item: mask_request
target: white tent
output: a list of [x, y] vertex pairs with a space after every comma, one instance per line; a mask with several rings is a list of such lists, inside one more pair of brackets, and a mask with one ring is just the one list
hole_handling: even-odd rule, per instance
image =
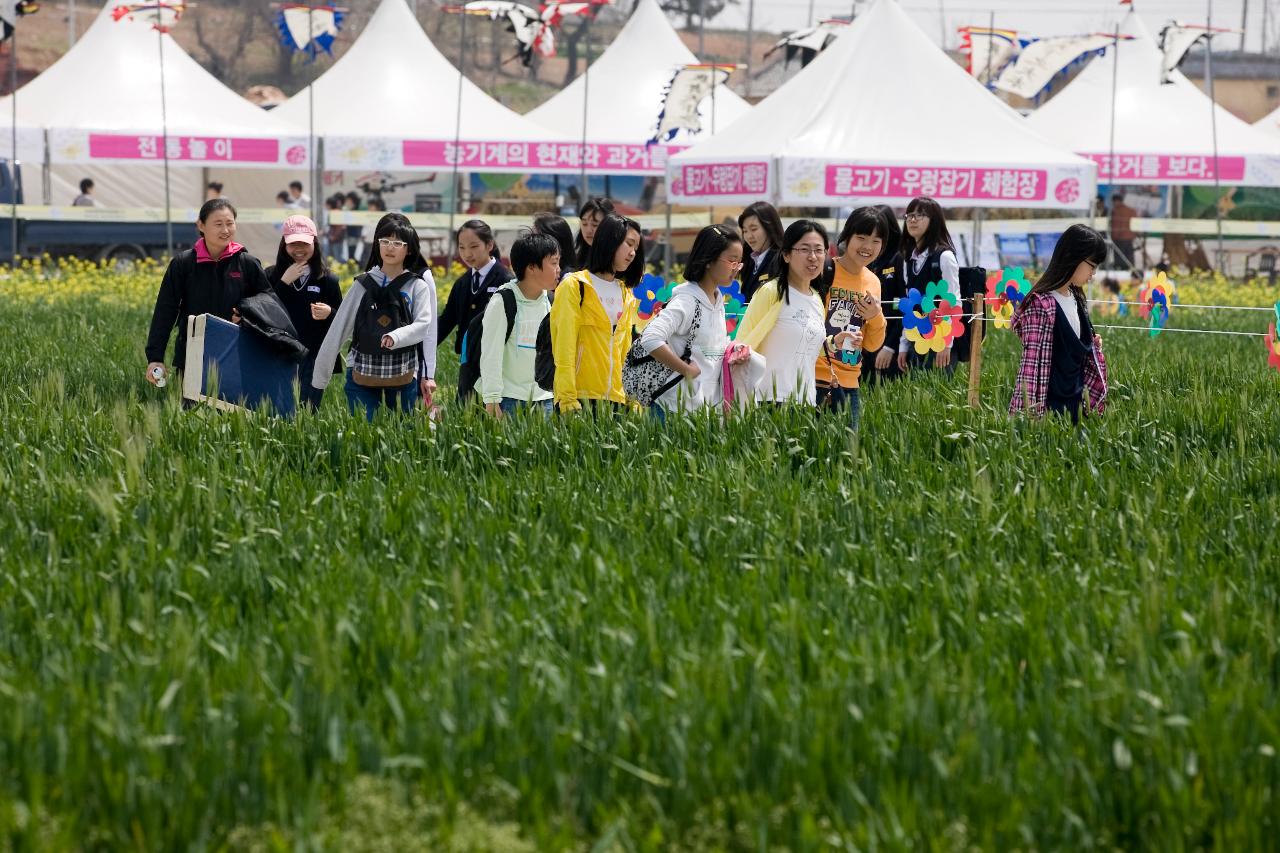
[[[678, 68], [699, 62], [673, 29], [655, 0], [640, 0], [629, 20], [602, 54], [568, 86], [526, 115], [544, 126], [581, 137], [585, 105], [588, 141], [641, 144], [653, 137], [663, 102], [663, 94]], [[733, 123], [751, 110], [751, 106], [726, 86], [719, 86], [697, 107], [703, 138]], [[676, 146], [685, 146], [699, 137], [682, 130], [671, 142]]]
[[[172, 165], [304, 169], [308, 163], [306, 137], [236, 94], [197, 64], [169, 35], [160, 35], [147, 22], [125, 18], [116, 22], [110, 12], [116, 4], [109, 1], [85, 35], [59, 60], [17, 92], [17, 125], [19, 130], [47, 132], [50, 161], [54, 164], [148, 163], [162, 161], [165, 128]], [[10, 95], [0, 99], [0, 140], [8, 136], [14, 103]], [[164, 58], [165, 95], [163, 116], [159, 83], [161, 51]], [[39, 152], [19, 150], [25, 160], [44, 161], [42, 139]]]
[[[1097, 162], [1100, 183], [1139, 184], [1213, 185], [1213, 115], [1216, 110], [1220, 181], [1231, 185], [1280, 186], [1280, 145], [1270, 136], [1217, 106], [1180, 72], [1174, 72], [1169, 83], [1160, 84], [1161, 53], [1137, 14], [1131, 11], [1120, 24], [1120, 34], [1133, 37], [1120, 42], [1116, 51], [1093, 61], [1066, 87], [1027, 119], [1033, 128]], [[1113, 75], [1116, 84], [1114, 147], [1111, 141], [1111, 114]]]
[[1091, 163], [1038, 134], [1017, 114], [946, 56], [893, 0], [879, 0], [831, 46], [744, 117], [710, 139], [672, 157], [669, 169], [669, 192], [677, 200], [743, 203], [765, 198], [781, 204], [830, 206], [878, 202], [902, 204], [918, 195], [929, 195], [942, 203], [970, 207], [1027, 207], [1081, 209], [1093, 202], [1095, 169]]
[[472, 171], [519, 173], [544, 170], [548, 166], [577, 169], [578, 146], [572, 145], [572, 134], [558, 134], [532, 122], [501, 104], [467, 79], [462, 80], [460, 115], [458, 110], [459, 76], [457, 68], [435, 47], [403, 0], [383, 0], [351, 48], [313, 83], [313, 93], [305, 89], [274, 110], [273, 114], [306, 131], [313, 115], [315, 134], [323, 139], [323, 161], [327, 169], [437, 170], [451, 168], [456, 160], [460, 168]]
[[1280, 108], [1279, 108], [1254, 124], [1254, 127], [1270, 133], [1274, 136], [1280, 136]]

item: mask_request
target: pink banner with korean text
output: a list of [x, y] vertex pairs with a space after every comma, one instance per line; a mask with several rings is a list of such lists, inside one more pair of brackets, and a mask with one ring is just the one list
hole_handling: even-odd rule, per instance
[[674, 203], [701, 203], [748, 204], [754, 201], [772, 198], [774, 186], [774, 167], [768, 158], [754, 158], [749, 160], [700, 163], [674, 162], [668, 171], [668, 195]]
[[663, 145], [617, 144], [534, 142], [512, 143], [464, 140], [457, 143], [450, 141], [405, 141], [403, 158], [406, 168], [454, 168], [473, 171], [543, 172], [578, 171], [585, 167], [588, 172], [616, 174], [662, 174], [665, 170], [668, 156], [683, 148]]
[[782, 158], [778, 200], [784, 204], [850, 205], [871, 203], [904, 204], [918, 196], [930, 196], [946, 206], [1071, 209], [1088, 209], [1096, 191], [1095, 169], [1085, 161], [1078, 166], [1059, 166], [975, 164], [924, 165], [905, 163], [882, 163]]
[[516, 142], [461, 140], [391, 140], [327, 137], [324, 144], [325, 166], [331, 169], [447, 170], [456, 167], [464, 171], [525, 174], [531, 173], [578, 172], [585, 168], [588, 173], [662, 175], [665, 171], [668, 157], [684, 146], [596, 143], [552, 141], [528, 141]]
[[51, 130], [49, 136], [51, 162], [66, 164], [111, 163], [140, 164], [150, 162], [163, 163], [166, 153], [171, 166], [199, 166], [216, 165], [246, 168], [277, 168], [304, 169], [309, 163], [307, 140], [303, 139], [252, 137], [230, 135], [195, 135], [173, 133], [166, 136], [152, 133], [112, 132], [85, 130]]
[[[1215, 158], [1210, 154], [1117, 153], [1113, 156], [1106, 153], [1085, 153], [1081, 154], [1097, 164], [1099, 183], [1132, 184], [1214, 185], [1215, 181]], [[1216, 158], [1217, 170], [1216, 181], [1227, 185], [1272, 186], [1280, 185], [1280, 145], [1275, 156], [1238, 156], [1222, 153]]]

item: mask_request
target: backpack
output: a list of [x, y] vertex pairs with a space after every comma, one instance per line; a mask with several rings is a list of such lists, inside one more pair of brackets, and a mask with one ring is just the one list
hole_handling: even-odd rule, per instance
[[[985, 331], [985, 324], [981, 322], [972, 325], [968, 320], [974, 315], [974, 296], [979, 293], [985, 293], [987, 270], [981, 267], [960, 267], [959, 272], [959, 281], [964, 318], [963, 322], [970, 325], [970, 330], [983, 337]], [[967, 334], [956, 338], [953, 344], [953, 359], [958, 362], [969, 362], [971, 352], [973, 335]]]
[[[551, 316], [550, 312], [541, 322], [537, 335], [536, 342], [535, 371], [534, 375], [537, 385], [544, 390], [550, 392], [554, 392], [555, 365], [550, 322]], [[579, 305], [580, 309], [585, 301], [585, 284], [579, 279], [580, 294]]]
[[368, 273], [357, 276], [356, 281], [362, 285], [363, 293], [355, 318], [352, 336], [352, 349], [367, 356], [385, 355], [389, 351], [382, 349], [382, 336], [413, 322], [408, 300], [401, 291], [401, 285], [416, 277], [416, 273], [407, 271], [380, 287]]
[[[475, 392], [475, 388], [480, 378], [480, 364], [482, 348], [484, 311], [475, 316], [467, 327], [463, 337], [461, 358], [458, 371], [457, 393], [459, 401], [467, 401]], [[504, 287], [497, 292], [502, 298], [507, 322], [505, 340], [509, 340], [514, 328], [517, 304], [514, 292], [510, 289]]]

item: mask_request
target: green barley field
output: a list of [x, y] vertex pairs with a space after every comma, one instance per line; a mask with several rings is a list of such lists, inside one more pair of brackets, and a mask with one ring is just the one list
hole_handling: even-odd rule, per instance
[[[642, 417], [498, 424], [453, 408], [435, 430], [422, 420], [368, 424], [348, 417], [336, 386], [320, 414], [291, 422], [180, 409], [174, 385], [158, 392], [143, 383], [142, 343], [159, 274], [70, 266], [5, 274], [0, 286], [0, 850], [497, 851], [1276, 849], [1280, 824], [1280, 374], [1268, 368], [1262, 338], [1104, 330], [1113, 383], [1111, 412], [1080, 427], [1006, 417], [1016, 353], [1009, 331], [989, 333], [980, 410], [966, 408], [964, 384], [922, 379], [864, 393], [863, 429], [856, 439], [834, 418], [779, 411], [658, 426]], [[1267, 313], [1175, 310], [1169, 326], [1265, 332]], [[1211, 283], [1183, 286], [1182, 301], [1272, 305], [1278, 293]]]

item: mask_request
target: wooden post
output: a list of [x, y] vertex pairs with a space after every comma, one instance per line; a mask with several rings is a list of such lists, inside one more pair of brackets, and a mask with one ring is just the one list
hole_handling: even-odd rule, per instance
[[971, 336], [970, 351], [970, 365], [968, 395], [968, 407], [973, 408], [979, 408], [979, 403], [982, 351], [985, 313], [984, 294], [980, 293], [974, 295], [973, 304], [973, 315], [971, 319], [969, 332]]

